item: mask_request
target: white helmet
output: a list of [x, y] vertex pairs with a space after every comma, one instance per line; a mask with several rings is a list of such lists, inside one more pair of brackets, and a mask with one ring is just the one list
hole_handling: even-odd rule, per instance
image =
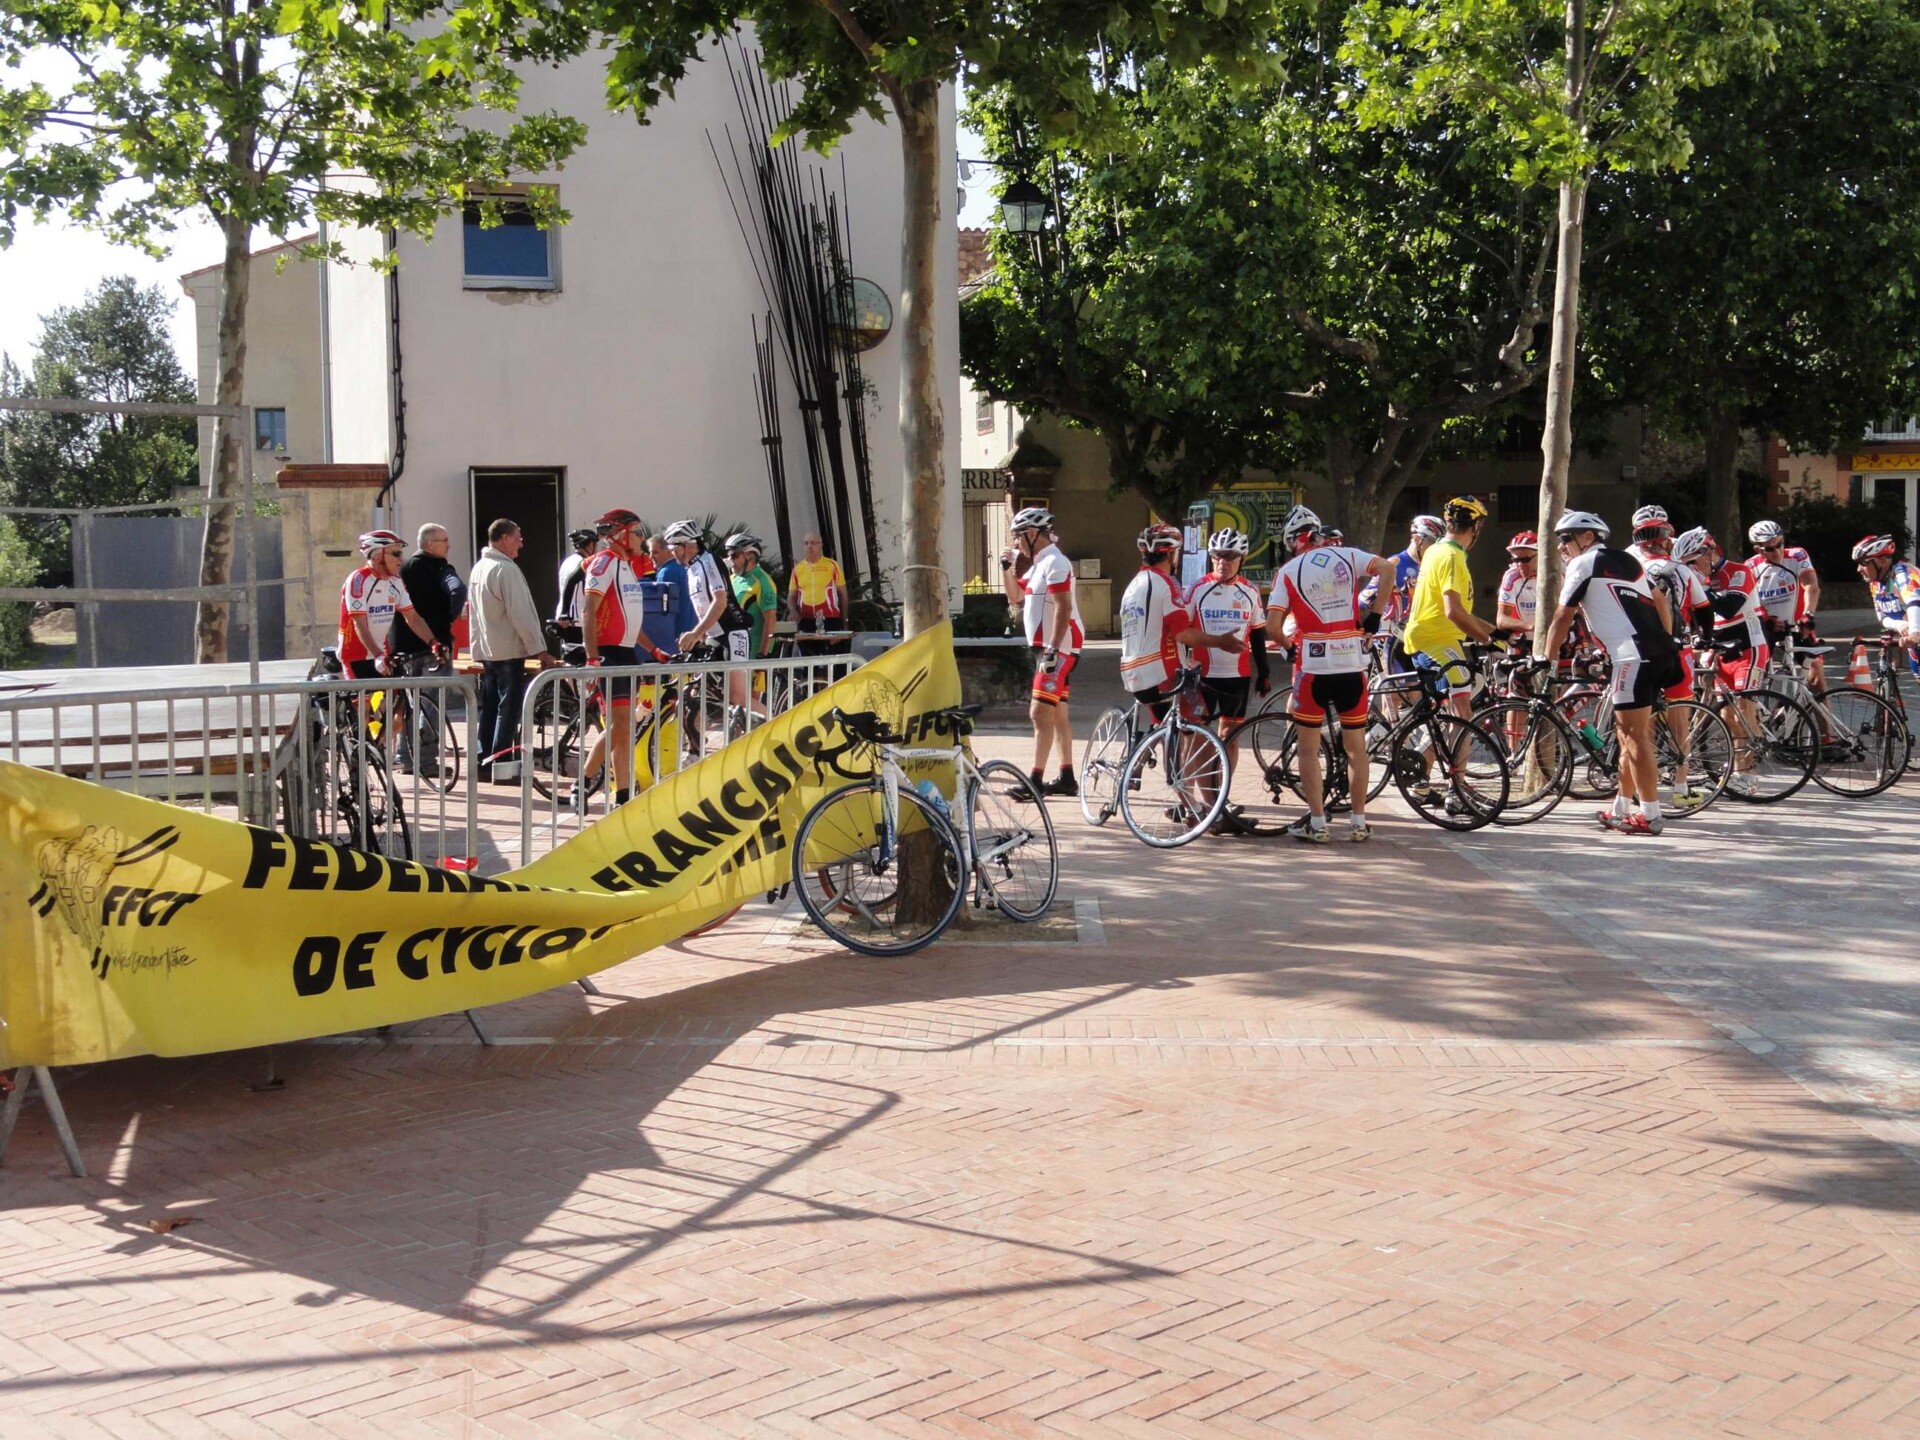
[[1603, 539], [1609, 536], [1610, 528], [1604, 520], [1592, 512], [1571, 510], [1563, 513], [1554, 527], [1555, 535], [1562, 535], [1581, 530], [1591, 530]]
[[1223, 528], [1212, 535], [1208, 540], [1207, 548], [1210, 554], [1235, 554], [1245, 557], [1250, 551], [1250, 539], [1246, 534], [1231, 528]]
[[1443, 521], [1437, 516], [1424, 514], [1415, 516], [1411, 522], [1410, 531], [1412, 535], [1431, 541], [1436, 541], [1444, 537], [1446, 532]]
[[1675, 539], [1672, 554], [1674, 559], [1683, 563], [1710, 553], [1716, 546], [1710, 533], [1703, 527], [1695, 527], [1682, 533]]
[[377, 551], [396, 546], [404, 546], [405, 542], [401, 536], [389, 530], [380, 529], [360, 534], [357, 546], [363, 555], [370, 555]]
[[1785, 538], [1784, 531], [1778, 523], [1770, 520], [1762, 520], [1751, 526], [1748, 532], [1748, 538], [1756, 547], [1780, 541]]
[[1657, 526], [1672, 528], [1668, 513], [1663, 507], [1656, 505], [1645, 505], [1638, 508], [1632, 515], [1631, 526], [1635, 532]]
[[1042, 507], [1032, 506], [1022, 509], [1013, 516], [1010, 526], [1010, 533], [1018, 533], [1031, 530], [1051, 530], [1055, 522], [1054, 514]]
[[699, 543], [701, 539], [701, 530], [692, 520], [680, 520], [670, 524], [662, 531], [661, 538], [669, 545], [688, 543]]
[[1288, 513], [1283, 526], [1283, 539], [1290, 550], [1295, 548], [1300, 537], [1320, 531], [1323, 527], [1317, 514], [1304, 505], [1297, 505]]

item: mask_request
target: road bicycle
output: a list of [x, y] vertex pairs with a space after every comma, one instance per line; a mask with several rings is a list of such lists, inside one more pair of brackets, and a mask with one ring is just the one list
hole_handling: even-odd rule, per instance
[[[1417, 656], [1414, 670], [1384, 675], [1370, 682], [1368, 730], [1369, 780], [1366, 799], [1375, 800], [1391, 781], [1417, 815], [1440, 828], [1465, 832], [1491, 823], [1505, 807], [1510, 788], [1509, 766], [1501, 745], [1483, 724], [1461, 718], [1444, 708], [1448, 690], [1437, 666]], [[1237, 825], [1252, 834], [1275, 834], [1289, 822], [1280, 812], [1283, 793], [1303, 798], [1296, 757], [1297, 727], [1287, 716], [1269, 710], [1248, 718], [1229, 733], [1228, 742], [1240, 750], [1233, 786]], [[1329, 814], [1352, 810], [1351, 777], [1337, 717], [1330, 713], [1318, 736], [1326, 809]]]
[[[581, 672], [541, 686], [524, 724], [528, 742], [523, 751], [531, 783], [540, 796], [582, 808], [607, 786], [609, 767], [603, 748], [600, 764], [590, 771], [583, 768], [607, 729], [607, 687], [610, 682], [584, 666], [585, 649], [569, 647], [562, 660]], [[634, 790], [649, 788], [658, 778], [704, 759], [709, 740], [708, 712], [723, 705], [722, 691], [707, 681], [721, 681], [721, 676], [699, 676], [658, 681], [630, 678], [623, 682], [633, 690]], [[685, 715], [697, 717], [691, 728], [682, 722]]]
[[[389, 751], [394, 757], [394, 770], [411, 774], [441, 793], [452, 793], [462, 775], [462, 747], [457, 728], [444, 714], [441, 699], [432, 689], [400, 688], [390, 691], [375, 691], [368, 693], [369, 732], [379, 739], [385, 711], [389, 713], [395, 737]], [[443, 656], [411, 654], [400, 657], [401, 673], [408, 677], [431, 677]]]
[[[951, 925], [969, 896], [975, 909], [993, 908], [1016, 922], [1034, 922], [1046, 914], [1058, 892], [1058, 850], [1047, 808], [1029, 776], [1007, 761], [976, 762], [969, 739], [980, 705], [933, 711], [929, 722], [956, 735], [954, 746], [911, 746], [876, 713], [829, 710], [827, 716], [847, 738], [844, 744], [820, 751], [817, 762], [852, 781], [826, 795], [807, 812], [793, 839], [793, 885], [809, 918], [834, 940], [857, 953], [883, 957], [907, 956], [931, 943]], [[906, 767], [951, 769], [952, 801], [932, 778], [911, 781]], [[867, 774], [843, 764], [849, 755], [871, 756]]]
[[1102, 825], [1117, 812], [1136, 839], [1154, 848], [1174, 848], [1188, 843], [1216, 826], [1228, 802], [1229, 763], [1227, 747], [1205, 719], [1188, 713], [1187, 698], [1198, 693], [1200, 670], [1183, 668], [1168, 696], [1164, 716], [1154, 722], [1147, 706], [1113, 707], [1101, 714], [1083, 751], [1079, 779], [1081, 813], [1090, 824]]
[[1870, 654], [1876, 647], [1879, 653], [1870, 660], [1868, 687], [1876, 697], [1887, 703], [1896, 712], [1908, 742], [1908, 751], [1905, 769], [1910, 772], [1920, 768], [1920, 746], [1915, 746], [1907, 705], [1899, 683], [1899, 665], [1905, 646], [1890, 633], [1882, 632], [1872, 636], [1855, 636], [1849, 643], [1855, 647], [1867, 647]]
[[1811, 778], [1822, 788], [1845, 798], [1864, 799], [1882, 793], [1902, 777], [1911, 759], [1912, 743], [1902, 710], [1870, 688], [1846, 685], [1815, 690], [1807, 679], [1800, 660], [1833, 653], [1833, 645], [1803, 646], [1789, 633], [1774, 650], [1767, 686], [1793, 697], [1811, 713], [1818, 727], [1819, 753]]
[[1820, 756], [1819, 724], [1810, 710], [1790, 695], [1765, 685], [1739, 691], [1730, 690], [1719, 678], [1718, 660], [1732, 648], [1719, 642], [1694, 652], [1695, 699], [1711, 708], [1725, 722], [1733, 741], [1733, 768], [1724, 792], [1733, 799], [1752, 804], [1775, 804], [1800, 791], [1814, 775]]
[[[1551, 699], [1544, 692], [1550, 667], [1528, 656], [1495, 662], [1499, 687], [1475, 715], [1506, 747], [1516, 791], [1495, 823], [1524, 824], [1543, 817], [1577, 789], [1582, 798], [1605, 799], [1618, 790], [1620, 755], [1613, 703], [1605, 683], [1611, 662], [1589, 656], [1575, 669], [1579, 678]], [[1663, 811], [1681, 819], [1705, 811], [1723, 795], [1734, 765], [1734, 741], [1726, 724], [1711, 708], [1692, 700], [1669, 700], [1662, 695], [1653, 701], [1655, 759]]]
[[[412, 858], [413, 846], [405, 809], [378, 740], [369, 733], [358, 702], [364, 692], [342, 689], [314, 691], [305, 696], [297, 722], [276, 748], [271, 768], [282, 828], [286, 833], [402, 858]], [[338, 677], [341, 668], [335, 651], [329, 646], [309, 673], [308, 680]]]

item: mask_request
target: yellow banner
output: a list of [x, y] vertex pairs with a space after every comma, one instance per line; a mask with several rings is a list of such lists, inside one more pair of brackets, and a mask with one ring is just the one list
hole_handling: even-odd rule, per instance
[[397, 1023], [506, 1001], [571, 982], [671, 940], [791, 879], [789, 841], [810, 807], [846, 779], [829, 761], [845, 738], [827, 710], [873, 711], [922, 743], [942, 743], [934, 712], [960, 703], [950, 628], [944, 625], [893, 650], [692, 768], [673, 775], [537, 862], [496, 878], [465, 875], [223, 820], [18, 765], [0, 765], [0, 1068], [94, 1062], [149, 1053], [174, 1056], [242, 1048]]

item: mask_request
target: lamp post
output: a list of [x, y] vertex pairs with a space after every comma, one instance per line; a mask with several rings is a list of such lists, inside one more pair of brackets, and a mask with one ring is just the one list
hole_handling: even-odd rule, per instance
[[1042, 262], [1041, 237], [1050, 203], [1050, 197], [1029, 179], [1016, 179], [1003, 193], [1000, 205], [1004, 227], [1009, 233], [1028, 235], [1034, 247], [1036, 263]]

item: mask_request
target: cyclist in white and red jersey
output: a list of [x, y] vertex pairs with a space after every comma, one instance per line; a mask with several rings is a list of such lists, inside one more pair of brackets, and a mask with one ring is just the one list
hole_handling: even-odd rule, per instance
[[[1706, 585], [1708, 596], [1707, 616], [1711, 617], [1710, 637], [1716, 653], [1717, 678], [1723, 687], [1736, 694], [1759, 688], [1771, 656], [1757, 596], [1757, 579], [1749, 566], [1737, 560], [1723, 560], [1717, 542], [1701, 527], [1677, 537], [1673, 556], [1696, 572]], [[1706, 618], [1696, 614], [1696, 622], [1705, 630]]]
[[1502, 577], [1497, 591], [1495, 634], [1528, 640], [1533, 632], [1537, 610], [1537, 579], [1538, 537], [1534, 531], [1521, 531], [1508, 542], [1507, 551], [1513, 562]]
[[1592, 512], [1568, 511], [1555, 524], [1555, 537], [1566, 564], [1563, 590], [1546, 642], [1546, 655], [1555, 655], [1570, 629], [1576, 607], [1611, 660], [1615, 729], [1620, 745], [1619, 785], [1612, 808], [1597, 813], [1602, 827], [1631, 835], [1658, 835], [1662, 829], [1651, 707], [1681, 671], [1665, 595], [1651, 586], [1637, 557], [1604, 544], [1610, 527]]
[[[657, 662], [671, 658], [646, 635], [643, 580], [654, 571], [636, 513], [618, 506], [602, 515], [594, 526], [605, 547], [586, 560], [582, 628], [588, 666], [630, 667], [642, 664], [641, 654]], [[631, 795], [633, 746], [631, 710], [635, 681], [629, 676], [610, 678], [606, 683], [609, 721], [583, 762], [582, 779], [599, 775], [610, 734], [614, 777], [613, 805], [624, 805]]]
[[1227, 527], [1212, 534], [1208, 543], [1210, 570], [1189, 588], [1184, 604], [1195, 625], [1209, 637], [1233, 637], [1235, 646], [1211, 645], [1200, 658], [1202, 666], [1201, 689], [1210, 710], [1226, 730], [1247, 714], [1252, 693], [1265, 696], [1272, 685], [1264, 624], [1264, 603], [1259, 587], [1241, 573], [1251, 546], [1249, 535]]
[[1193, 613], [1181, 597], [1171, 569], [1182, 552], [1183, 538], [1180, 528], [1160, 522], [1145, 528], [1136, 539], [1143, 565], [1123, 594], [1120, 607], [1122, 682], [1138, 703], [1146, 705], [1156, 722], [1165, 717], [1178, 672], [1188, 652], [1223, 653], [1230, 647], [1237, 650], [1243, 642], [1224, 636], [1210, 636], [1197, 627]]
[[[1016, 512], [1010, 526], [1011, 547], [1000, 557], [1004, 588], [1009, 601], [1022, 604], [1024, 630], [1030, 644], [1039, 651], [1028, 711], [1035, 730], [1035, 753], [1032, 771], [1036, 791], [1043, 795], [1073, 796], [1079, 793], [1072, 763], [1072, 735], [1068, 709], [1070, 679], [1084, 644], [1085, 633], [1077, 603], [1072, 563], [1058, 546], [1053, 513], [1033, 505]], [[1056, 781], [1044, 781], [1044, 767], [1057, 746], [1060, 764]]]
[[341, 588], [337, 655], [348, 675], [366, 680], [386, 672], [393, 623], [398, 616], [428, 648], [436, 643], [430, 628], [416, 613], [399, 573], [406, 543], [392, 531], [378, 530], [360, 535], [358, 545], [366, 562], [347, 577]]
[[1308, 814], [1288, 827], [1287, 833], [1309, 843], [1325, 843], [1329, 838], [1320, 760], [1320, 731], [1330, 710], [1338, 715], [1349, 769], [1350, 839], [1357, 842], [1371, 837], [1364, 810], [1369, 782], [1366, 731], [1368, 711], [1367, 656], [1360, 587], [1365, 576], [1391, 577], [1395, 562], [1351, 547], [1321, 545], [1319, 518], [1304, 506], [1296, 506], [1284, 522], [1283, 541], [1292, 557], [1276, 573], [1266, 613], [1269, 637], [1278, 641], [1289, 617], [1295, 622], [1297, 652], [1291, 715], [1296, 728], [1296, 753]]
[[[1750, 527], [1749, 538], [1756, 552], [1746, 563], [1756, 576], [1758, 597], [1769, 640], [1777, 647], [1791, 631], [1799, 644], [1811, 645], [1819, 643], [1813, 619], [1819, 604], [1819, 583], [1815, 567], [1805, 548], [1789, 545], [1782, 529], [1775, 521], [1763, 520]], [[1808, 658], [1808, 678], [1816, 693], [1824, 691], [1824, 668], [1822, 656]]]

